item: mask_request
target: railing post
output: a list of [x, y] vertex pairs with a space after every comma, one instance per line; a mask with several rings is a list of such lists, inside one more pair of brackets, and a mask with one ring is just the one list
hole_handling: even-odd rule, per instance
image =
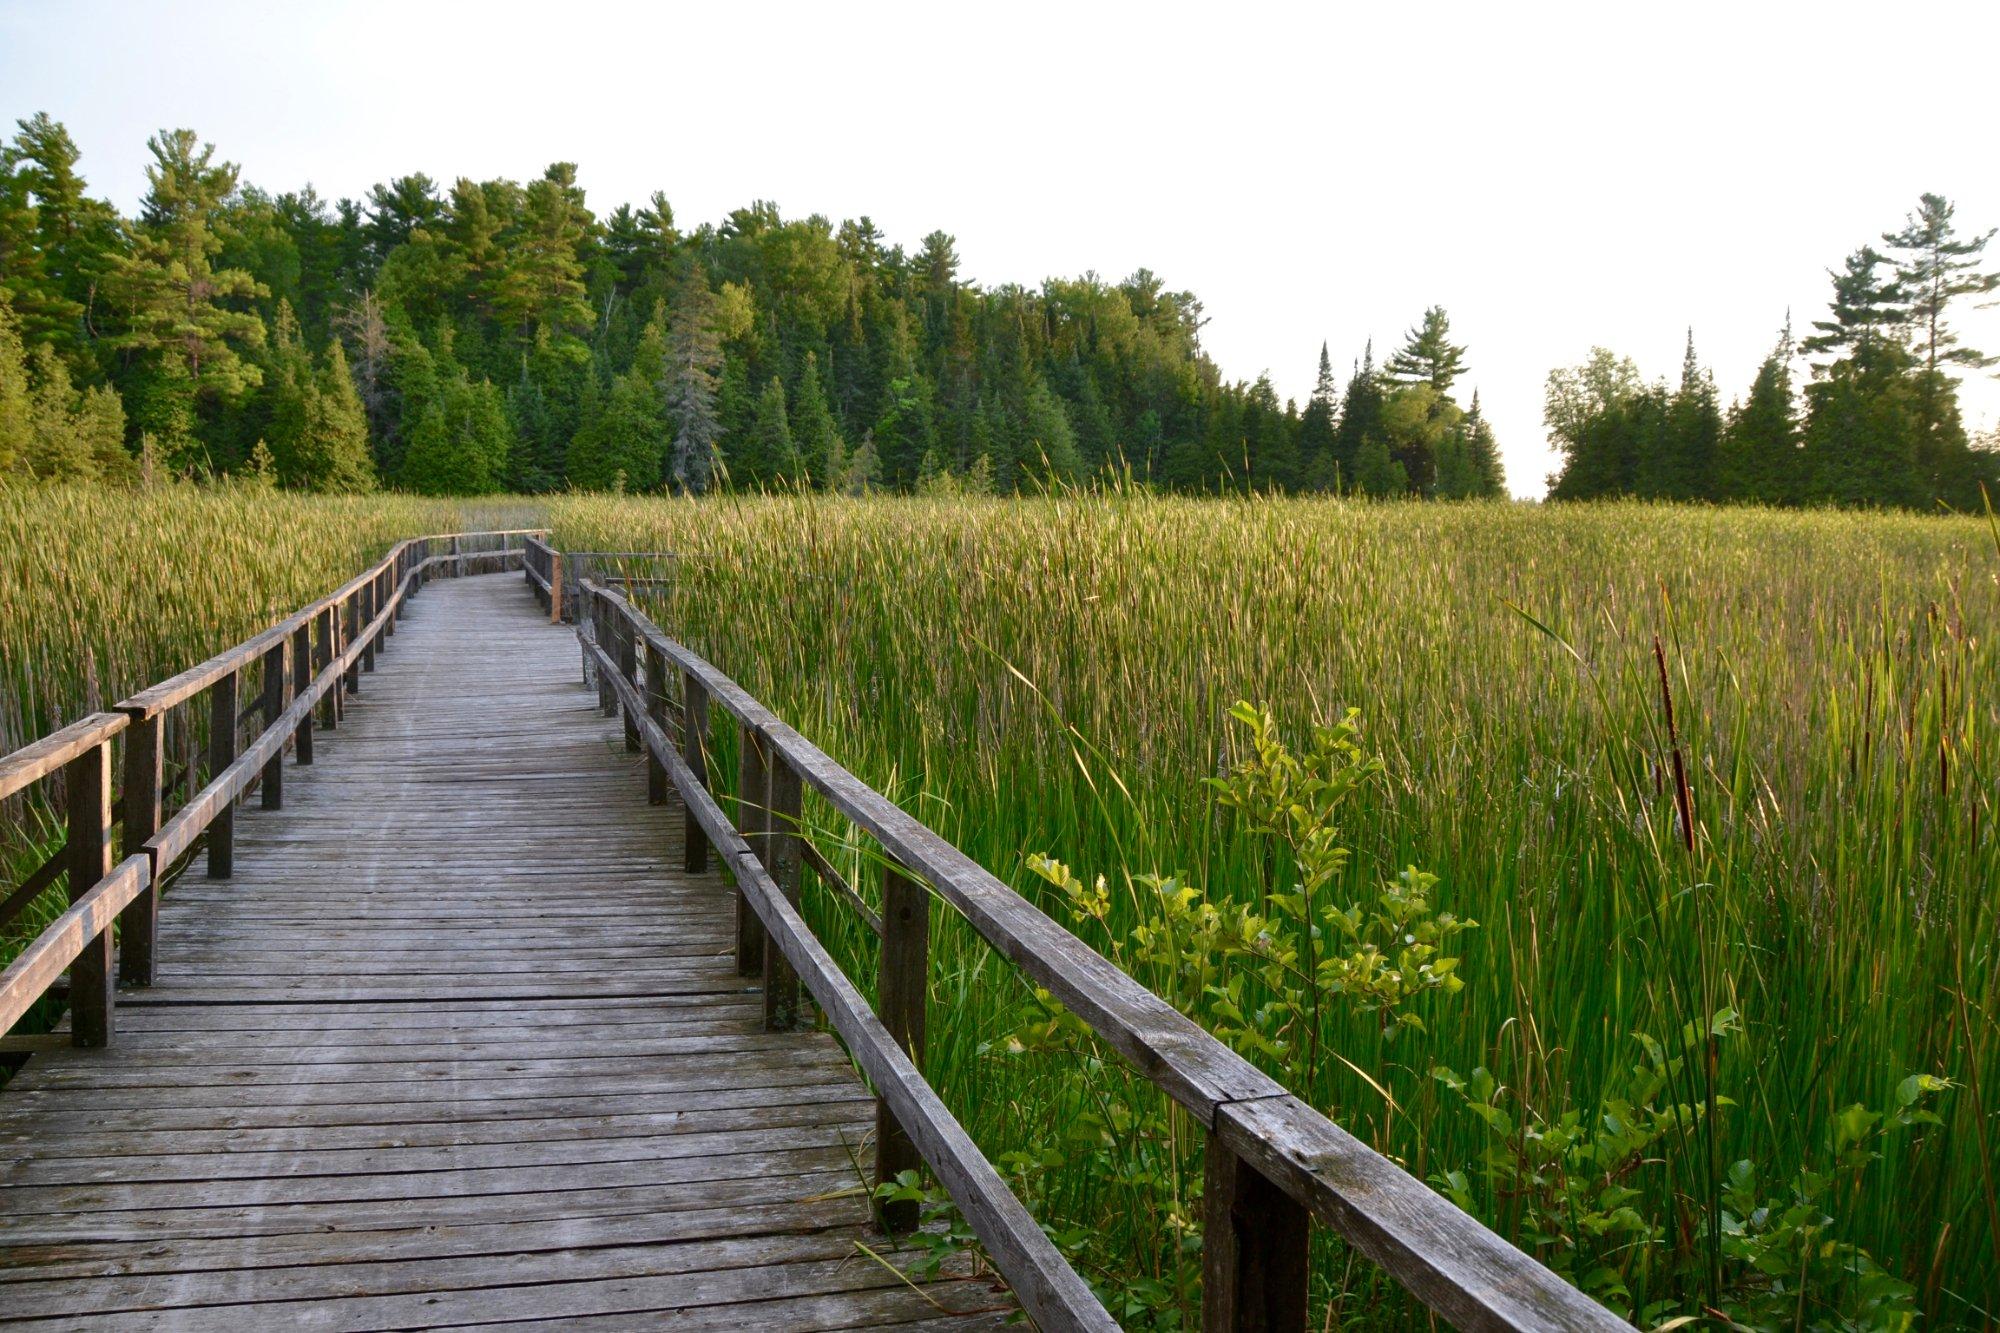
[[396, 571], [401, 559], [399, 555], [383, 572], [378, 578], [381, 589], [381, 605], [390, 608], [384, 627], [383, 652], [387, 650], [386, 639], [394, 636], [400, 603], [394, 598], [401, 579]]
[[[104, 740], [84, 751], [65, 767], [68, 812], [67, 893], [72, 906], [110, 872], [112, 865], [112, 798], [110, 741]], [[112, 966], [113, 934], [108, 922], [70, 966], [71, 1043], [79, 1047], [102, 1047], [109, 1044], [113, 1033], [114, 975]]]
[[[636, 686], [635, 675], [637, 664], [636, 634], [629, 620], [620, 610], [614, 607], [611, 617], [615, 625], [616, 648], [613, 656], [626, 684]], [[632, 754], [641, 750], [637, 718], [628, 707], [621, 710], [624, 715], [624, 734], [626, 750]]]
[[[210, 687], [211, 715], [209, 743], [210, 782], [224, 772], [237, 758], [236, 733], [240, 669], [225, 674]], [[227, 802], [216, 812], [208, 829], [208, 877], [227, 880], [233, 873], [233, 814], [234, 800]]]
[[[133, 716], [125, 732], [121, 818], [124, 855], [137, 853], [158, 831], [161, 821], [161, 792], [163, 773], [163, 712], [144, 717]], [[150, 876], [147, 885], [119, 915], [119, 975], [127, 985], [150, 986], [154, 978], [158, 892], [156, 877]]]
[[[315, 618], [317, 623], [316, 641], [313, 657], [313, 673], [316, 678], [331, 665], [335, 655], [336, 612], [334, 607], [329, 606], [322, 609]], [[332, 731], [338, 724], [340, 688], [337, 684], [323, 695], [320, 704], [320, 727]]]
[[[795, 907], [800, 905], [801, 889], [802, 788], [799, 776], [788, 761], [776, 754], [767, 757], [770, 809], [765, 863], [779, 892]], [[764, 951], [764, 1009], [766, 1030], [790, 1030], [799, 1027], [802, 1017], [800, 983], [797, 974], [774, 941], [766, 939]]]
[[450, 555], [452, 559], [451, 570], [451, 577], [460, 577], [463, 573], [463, 569], [459, 536], [453, 535], [450, 540]]
[[[301, 623], [292, 636], [290, 663], [292, 679], [292, 697], [295, 701], [309, 690], [312, 679], [311, 652], [311, 621]], [[310, 708], [301, 719], [294, 733], [296, 762], [301, 765], [311, 765], [313, 758], [314, 720]]]
[[[666, 721], [666, 671], [664, 657], [649, 643], [646, 648], [645, 693], [649, 716], [664, 734], [667, 730]], [[648, 787], [649, 803], [656, 805], [665, 804], [669, 793], [669, 785], [665, 765], [648, 751]]]
[[[767, 858], [766, 834], [768, 827], [768, 778], [761, 742], [754, 729], [746, 724], [739, 724], [740, 755], [738, 789], [737, 830], [761, 860]], [[739, 884], [736, 897], [737, 939], [737, 962], [739, 975], [750, 976], [762, 973], [765, 944], [763, 927]]]
[[[357, 639], [361, 629], [359, 592], [350, 593], [345, 603], [345, 632], [343, 636], [343, 651], [350, 649]], [[360, 692], [360, 665], [358, 661], [349, 666], [345, 674], [345, 688], [348, 696], [358, 696]]]
[[[884, 867], [882, 925], [878, 977], [878, 1013], [885, 1027], [921, 1071], [925, 1064], [930, 892], [903, 873], [901, 867], [892, 862]], [[876, 1184], [892, 1181], [903, 1171], [921, 1170], [922, 1158], [883, 1098], [876, 1098]], [[917, 1227], [920, 1209], [914, 1200], [882, 1204], [881, 1223], [889, 1233], [907, 1232]]]
[[[708, 695], [705, 687], [691, 673], [683, 672], [681, 755], [692, 773], [696, 784], [708, 787], [707, 750], [708, 724]], [[708, 866], [709, 842], [693, 811], [693, 804], [688, 802], [684, 814], [684, 869], [690, 873], [706, 873]]]
[[[70, 844], [68, 864], [71, 907], [112, 871], [112, 742], [100, 741], [69, 762], [62, 776], [70, 807]], [[107, 922], [70, 965], [70, 1043], [79, 1047], [106, 1047], [112, 1040], [112, 930]]]
[[[265, 730], [275, 727], [286, 706], [287, 666], [287, 642], [281, 639], [263, 655], [262, 712]], [[267, 810], [283, 809], [283, 755], [281, 746], [261, 771], [261, 807]]]
[[[591, 620], [594, 641], [611, 661], [616, 661], [615, 646], [612, 637], [615, 631], [611, 628], [612, 619], [607, 610], [607, 596], [601, 588], [590, 595]], [[608, 677], [601, 666], [597, 683], [600, 711], [607, 716], [613, 715], [617, 707], [617, 697]]]
[[1301, 1333], [1307, 1323], [1309, 1214], [1306, 1209], [1224, 1145], [1213, 1132], [1207, 1139], [1203, 1213], [1203, 1330], [1212, 1333]]
[[550, 622], [556, 624], [561, 623], [564, 615], [563, 598], [563, 555], [551, 547], [549, 583]]
[[[379, 589], [377, 580], [371, 578], [356, 591], [357, 619], [356, 634], [360, 636], [366, 635], [379, 610], [378, 595]], [[373, 672], [375, 668], [376, 640], [372, 637], [366, 637], [361, 656], [361, 667], [364, 672]]]

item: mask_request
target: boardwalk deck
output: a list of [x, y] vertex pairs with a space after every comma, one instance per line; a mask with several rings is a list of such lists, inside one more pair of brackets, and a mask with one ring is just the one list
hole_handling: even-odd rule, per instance
[[679, 809], [647, 806], [643, 766], [579, 680], [576, 639], [539, 616], [517, 577], [437, 581], [418, 596], [339, 729], [318, 735], [314, 763], [286, 774], [284, 811], [238, 810], [233, 880], [205, 880], [197, 866], [165, 899], [156, 985], [121, 997], [116, 1044], [102, 1051], [55, 1047], [35, 1055], [0, 1098], [0, 1319], [100, 1326], [384, 1328], [584, 1320], [598, 1326], [716, 1328], [989, 1327], [1008, 1298], [980, 1279], [909, 1283], [863, 1251], [887, 1252], [860, 1193], [874, 1103], [827, 1034], [764, 1032], [756, 982], [736, 975], [731, 899], [719, 879], [681, 871]]

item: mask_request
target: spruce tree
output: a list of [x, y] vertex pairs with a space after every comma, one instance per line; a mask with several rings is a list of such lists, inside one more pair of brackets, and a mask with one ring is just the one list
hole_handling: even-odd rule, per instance
[[1383, 393], [1380, 380], [1372, 363], [1372, 340], [1368, 343], [1362, 362], [1355, 367], [1347, 385], [1335, 439], [1335, 465], [1343, 487], [1356, 485], [1359, 451], [1368, 439], [1381, 437], [1383, 433], [1382, 413]]
[[1476, 389], [1462, 427], [1466, 451], [1477, 485], [1471, 493], [1479, 498], [1497, 498], [1507, 494], [1504, 466], [1491, 424], [1483, 415]]
[[816, 355], [808, 352], [801, 372], [790, 415], [791, 433], [798, 457], [802, 483], [809, 486], [827, 487], [830, 481], [829, 464], [845, 452], [821, 383]]
[[1806, 490], [1790, 364], [1794, 352], [1789, 320], [1777, 344], [1761, 365], [1745, 400], [1731, 409], [1723, 438], [1725, 498], [1770, 505], [1795, 504], [1804, 498]]
[[1723, 425], [1713, 378], [1698, 362], [1691, 328], [1687, 336], [1681, 380], [1669, 406], [1663, 448], [1659, 457], [1658, 484], [1646, 489], [1646, 493], [1673, 500], [1714, 499], [1721, 493], [1717, 462]]
[[757, 408], [745, 454], [749, 463], [747, 474], [736, 477], [737, 483], [774, 488], [787, 488], [799, 480], [798, 460], [786, 408], [786, 400], [782, 381], [773, 375], [758, 398]]
[[1323, 342], [1319, 358], [1317, 380], [1300, 420], [1298, 442], [1300, 485], [1306, 489], [1324, 491], [1333, 489], [1336, 475], [1336, 422], [1338, 387], [1333, 374], [1327, 345]]
[[723, 356], [715, 321], [715, 302], [704, 275], [697, 268], [684, 275], [669, 319], [667, 368], [663, 394], [675, 430], [669, 473], [676, 488], [699, 494], [712, 486], [722, 432], [716, 401]]

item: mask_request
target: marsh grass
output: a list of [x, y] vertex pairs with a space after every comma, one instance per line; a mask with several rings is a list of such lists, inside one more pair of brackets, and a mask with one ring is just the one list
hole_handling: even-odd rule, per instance
[[[1430, 1070], [1483, 1068], [1536, 1117], [1599, 1116], [1652, 1038], [1704, 1033], [1671, 1096], [1714, 1113], [1675, 1129], [1631, 1178], [1671, 1257], [1633, 1302], [1696, 1312], [1738, 1281], [1716, 1232], [1733, 1164], [1748, 1161], [1772, 1188], [1821, 1163], [1844, 1108], [1889, 1106], [1913, 1072], [1949, 1079], [1937, 1127], [1899, 1130], [1831, 1188], [1829, 1236], [1862, 1247], [1914, 1288], [1912, 1304], [1934, 1325], [1982, 1325], [2000, 1297], [1993, 1149], [2000, 1144], [2000, 997], [1994, 971], [2000, 860], [1994, 836], [2000, 556], [1988, 525], [1971, 519], [1667, 508], [1383, 505], [1082, 495], [1029, 501], [561, 500], [552, 514], [564, 547], [682, 552], [680, 582], [654, 594], [654, 614], [820, 744], [1068, 924], [1069, 907], [1026, 867], [1042, 853], [1108, 880], [1109, 915], [1078, 930], [1110, 951], [1153, 911], [1143, 874], [1175, 874], [1219, 902], [1266, 894], [1289, 870], [1204, 784], [1242, 757], [1230, 704], [1260, 700], [1294, 733], [1356, 705], [1385, 772], [1342, 825], [1355, 854], [1333, 896], [1359, 902], [1406, 864], [1438, 874], [1438, 905], [1483, 926], [1458, 940], [1465, 991], [1426, 1009], [1427, 1034], [1387, 1038], [1372, 1016], [1329, 1008], [1316, 1039], [1335, 1054], [1302, 1092], [1427, 1180], [1481, 1161], [1491, 1135]], [[931, 1070], [950, 1102], [1095, 1275], [1148, 1281], [1127, 1318], [1169, 1323], [1183, 1315], [1197, 1134], [1086, 1052], [1009, 1054], [1034, 997], [959, 921], [941, 927], [934, 957]], [[1317, 1278], [1334, 1320], [1389, 1321], [1364, 1267], [1324, 1244]], [[1505, 1233], [1534, 1242], [1530, 1203], [1473, 1175], [1472, 1206]], [[857, 978], [873, 974], [866, 939], [829, 903], [814, 910]], [[1802, 1308], [1838, 1321], [1842, 1293], [1817, 1291]], [[833, 845], [849, 835], [824, 809], [809, 813]]]

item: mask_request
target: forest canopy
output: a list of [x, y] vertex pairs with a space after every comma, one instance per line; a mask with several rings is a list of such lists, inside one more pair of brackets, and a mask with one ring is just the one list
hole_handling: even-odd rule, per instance
[[870, 220], [788, 219], [763, 201], [683, 232], [665, 195], [595, 214], [567, 162], [528, 182], [399, 176], [356, 200], [259, 189], [188, 129], [149, 139], [148, 191], [135, 218], [88, 196], [75, 145], [61, 124], [39, 114], [20, 122], [0, 165], [0, 474], [52, 479], [253, 473], [290, 488], [345, 492], [383, 485], [427, 493], [600, 489], [705, 491], [722, 487], [1014, 491], [1112, 473], [1183, 491], [1345, 489], [1455, 497], [1502, 493], [1498, 448], [1477, 404], [1453, 396], [1465, 363], [1442, 308], [1430, 309], [1379, 372], [1368, 352], [1342, 388], [1322, 347], [1317, 388], [1304, 406], [1280, 401], [1268, 378], [1229, 383], [1201, 348], [1202, 304], [1144, 269], [1115, 284], [1095, 276], [983, 287], [962, 277], [953, 237], [934, 230], [913, 251], [889, 242]]

